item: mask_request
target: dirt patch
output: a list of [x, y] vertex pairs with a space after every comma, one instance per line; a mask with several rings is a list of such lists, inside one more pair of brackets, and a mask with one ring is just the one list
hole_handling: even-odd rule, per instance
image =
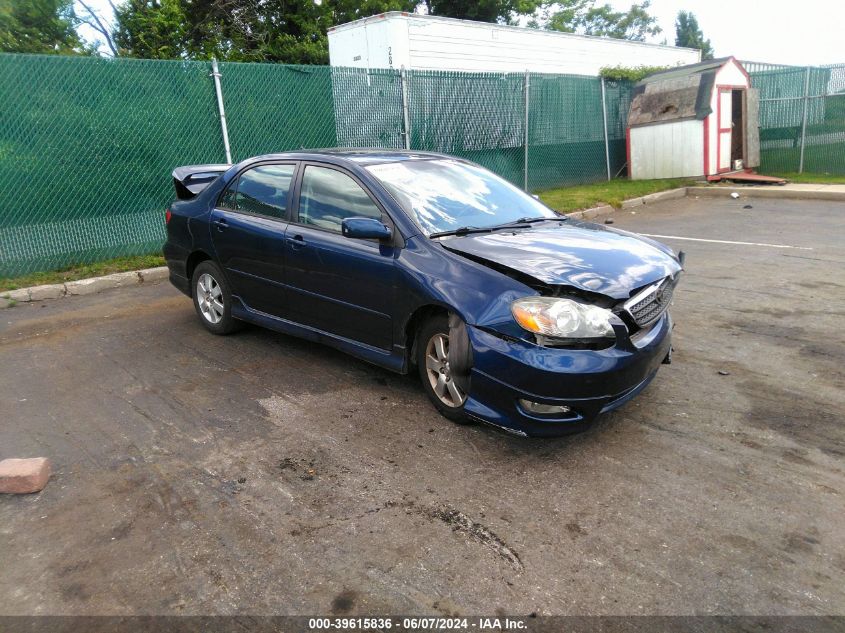
[[456, 532], [466, 534], [489, 549], [499, 557], [507, 562], [515, 569], [520, 571], [524, 569], [523, 563], [515, 550], [508, 545], [497, 535], [485, 526], [473, 520], [462, 512], [448, 507], [441, 507], [428, 510], [429, 517], [442, 521], [448, 525]]
[[[749, 379], [741, 382], [742, 390], [751, 403], [751, 408], [745, 415], [747, 421], [757, 428], [774, 431], [808, 448], [814, 448], [834, 457], [845, 457], [845, 441], [841, 432], [842, 416], [836, 413], [837, 405], [797, 390], [779, 388], [755, 379]], [[790, 461], [796, 461], [794, 456], [789, 456]]]
[[581, 526], [575, 522], [570, 522], [565, 525], [568, 532], [574, 537], [582, 536], [587, 535], [587, 531]]
[[331, 606], [331, 612], [336, 615], [347, 614], [353, 611], [358, 595], [355, 591], [349, 590], [345, 590], [337, 595], [333, 600]]

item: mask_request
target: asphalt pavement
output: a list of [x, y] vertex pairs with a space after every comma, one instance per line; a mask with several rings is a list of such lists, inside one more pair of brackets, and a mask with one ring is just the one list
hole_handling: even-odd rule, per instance
[[845, 614], [845, 369], [845, 203], [776, 200], [687, 198], [614, 214], [615, 226], [654, 235], [687, 253], [687, 273], [675, 296], [675, 357], [639, 397], [579, 436], [550, 440], [516, 438], [482, 425], [457, 427], [434, 412], [413, 376], [398, 376], [323, 347], [252, 327], [232, 337], [214, 337], [200, 326], [190, 301], [165, 283], [17, 306], [0, 312], [0, 457], [50, 456], [55, 476], [40, 495], [0, 497], [0, 614], [672, 614]]

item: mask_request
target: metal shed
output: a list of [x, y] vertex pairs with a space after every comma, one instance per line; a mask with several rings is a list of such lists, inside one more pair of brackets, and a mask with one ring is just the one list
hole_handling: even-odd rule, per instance
[[748, 73], [733, 56], [675, 68], [650, 75], [635, 86], [628, 118], [627, 141], [628, 175], [632, 179], [712, 176], [759, 166], [758, 93], [752, 88]]

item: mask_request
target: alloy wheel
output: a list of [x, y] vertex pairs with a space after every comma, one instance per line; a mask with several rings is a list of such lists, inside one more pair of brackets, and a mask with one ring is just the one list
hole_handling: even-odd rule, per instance
[[449, 344], [448, 334], [438, 333], [432, 336], [427, 343], [425, 356], [426, 366], [426, 372], [432, 389], [439, 400], [448, 407], [457, 408], [461, 406], [466, 399], [466, 395], [452, 379], [451, 370], [448, 358]]
[[224, 307], [221, 287], [211, 274], [205, 273], [199, 277], [197, 284], [196, 294], [198, 305], [203, 316], [209, 323], [216, 324], [222, 320], [224, 313]]

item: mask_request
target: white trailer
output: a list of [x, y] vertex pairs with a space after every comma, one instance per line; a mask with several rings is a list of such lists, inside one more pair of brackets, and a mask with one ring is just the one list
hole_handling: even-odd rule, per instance
[[330, 65], [343, 67], [462, 71], [471, 72], [523, 72], [527, 70], [535, 73], [597, 75], [603, 66], [671, 66], [692, 64], [700, 61], [700, 50], [601, 37], [588, 36], [401, 12], [388, 12], [334, 27], [328, 30]]

